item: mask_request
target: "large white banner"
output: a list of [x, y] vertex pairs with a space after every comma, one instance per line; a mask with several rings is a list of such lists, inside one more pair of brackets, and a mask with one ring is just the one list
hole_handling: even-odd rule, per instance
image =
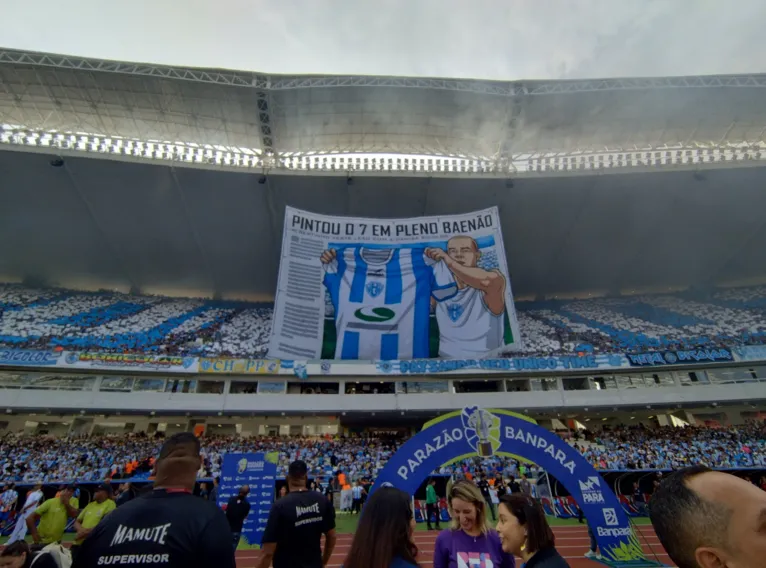
[[271, 358], [302, 359], [390, 360], [436, 358], [476, 359], [519, 347], [520, 339], [497, 208], [460, 215], [403, 219], [373, 219], [324, 216], [287, 207], [285, 216], [282, 251], [269, 354]]

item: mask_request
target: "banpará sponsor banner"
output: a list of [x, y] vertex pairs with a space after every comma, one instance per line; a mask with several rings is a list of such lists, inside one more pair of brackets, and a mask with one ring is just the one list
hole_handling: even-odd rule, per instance
[[275, 374], [279, 373], [280, 367], [280, 360], [258, 359], [213, 358], [199, 358], [199, 373], [206, 373], [248, 374]]
[[616, 496], [593, 467], [580, 453], [554, 433], [543, 428], [529, 417], [507, 411], [468, 407], [445, 415], [426, 423], [422, 431], [406, 441], [387, 462], [376, 479], [373, 490], [386, 486], [393, 486], [413, 494], [428, 476], [443, 465], [469, 456], [490, 457], [494, 456], [519, 457], [535, 463], [563, 484], [581, 508], [597, 540], [599, 551], [607, 561], [646, 566], [644, 553], [627, 516]]
[[443, 360], [377, 361], [376, 366], [378, 373], [399, 375], [468, 372], [472, 371], [506, 373], [544, 371], [561, 371], [595, 369], [623, 368], [629, 366], [628, 360], [622, 355], [590, 355], [582, 355], [539, 357], [521, 357], [497, 359]]
[[57, 364], [62, 356], [62, 352], [49, 351], [45, 350], [28, 350], [6, 349], [0, 349], [0, 365], [17, 366], [52, 366]]
[[188, 357], [146, 354], [134, 354], [91, 352], [66, 352], [57, 366], [80, 368], [105, 368], [155, 370], [190, 373], [198, 371], [198, 361], [196, 357]]
[[282, 248], [269, 356], [276, 359], [315, 360], [397, 360], [438, 358], [475, 359], [518, 348], [521, 342], [497, 208], [460, 215], [403, 219], [346, 218], [320, 215], [288, 207], [285, 214]]
[[227, 504], [230, 498], [238, 494], [240, 488], [244, 485], [248, 485], [250, 489], [247, 499], [251, 506], [250, 511], [244, 522], [241, 536], [245, 539], [248, 545], [260, 547], [271, 507], [274, 501], [275, 483], [277, 471], [276, 463], [278, 458], [278, 453], [225, 453], [223, 459], [217, 503], [219, 507], [224, 508]]
[[683, 365], [705, 363], [731, 362], [735, 360], [731, 350], [723, 348], [702, 348], [677, 351], [666, 351], [650, 352], [626, 355], [630, 365], [638, 367], [647, 366]]

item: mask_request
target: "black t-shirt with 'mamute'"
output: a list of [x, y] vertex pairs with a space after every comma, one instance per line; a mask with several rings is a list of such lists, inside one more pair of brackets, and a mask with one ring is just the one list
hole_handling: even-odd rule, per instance
[[276, 549], [273, 560], [273, 568], [322, 568], [321, 536], [335, 528], [335, 511], [328, 499], [314, 491], [290, 492], [272, 506], [262, 540], [263, 543], [276, 543]]
[[174, 492], [158, 489], [131, 501], [116, 509], [102, 520], [82, 544], [72, 568], [95, 568], [101, 566], [137, 566], [147, 568], [236, 568], [231, 532], [224, 513], [212, 503], [186, 492]]

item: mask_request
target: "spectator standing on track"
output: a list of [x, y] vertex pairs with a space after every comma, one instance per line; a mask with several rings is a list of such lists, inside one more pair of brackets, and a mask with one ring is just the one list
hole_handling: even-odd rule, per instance
[[[273, 568], [322, 568], [328, 564], [336, 543], [335, 524], [335, 512], [332, 504], [320, 495], [307, 489], [308, 469], [305, 462], [298, 460], [290, 464], [287, 478], [289, 493], [272, 506], [262, 541], [262, 554], [258, 568], [269, 568], [273, 559]], [[321, 536], [325, 534], [325, 548], [321, 550]]]
[[331, 477], [330, 481], [329, 479], [325, 488], [325, 495], [331, 504], [332, 505], [334, 506], [334, 488], [333, 480]]
[[14, 483], [8, 483], [5, 487], [4, 492], [0, 496], [0, 529], [2, 529], [11, 519], [15, 510], [16, 505], [18, 501], [18, 494], [14, 487]]
[[94, 500], [89, 503], [79, 514], [74, 524], [76, 535], [75, 541], [70, 549], [73, 558], [75, 558], [83, 541], [102, 520], [107, 515], [116, 509], [116, 505], [112, 498], [112, 489], [110, 484], [103, 484], [96, 488], [94, 495]]
[[594, 534], [589, 524], [587, 527], [590, 544], [589, 549], [584, 555], [585, 557], [590, 559], [601, 560], [602, 558], [598, 550], [598, 544]]
[[679, 568], [763, 568], [766, 556], [766, 538], [764, 531], [766, 520], [766, 493], [748, 482], [730, 474], [714, 471], [704, 466], [693, 466], [675, 472], [662, 481], [652, 498], [650, 510], [651, 522], [663, 547]]
[[363, 489], [362, 502], [363, 507], [369, 496], [370, 491], [371, 487], [371, 483], [368, 478], [364, 478], [361, 483]]
[[238, 494], [230, 498], [226, 507], [226, 517], [233, 536], [233, 545], [235, 551], [240, 541], [243, 525], [250, 511], [251, 506], [247, 498], [250, 490], [248, 485], [240, 487]]
[[514, 568], [515, 564], [513, 556], [504, 552], [497, 532], [487, 526], [486, 511], [486, 501], [478, 488], [472, 482], [458, 481], [453, 486], [448, 496], [448, 500], [452, 519], [451, 528], [443, 531], [437, 537], [434, 553], [433, 568], [455, 568], [466, 565], [474, 565], [480, 558], [484, 558], [486, 566], [493, 566], [493, 568]]
[[43, 498], [42, 485], [38, 483], [34, 487], [26, 496], [24, 505], [17, 518], [15, 527], [6, 544], [9, 545], [17, 541], [24, 541], [28, 530], [26, 520], [34, 511], [39, 505]]
[[430, 479], [426, 489], [426, 521], [428, 530], [433, 530], [431, 523], [431, 516], [433, 513], [435, 520], [435, 526], [437, 530], [440, 530], [440, 514], [438, 506], [438, 497], [435, 488], [436, 479]]
[[[74, 490], [73, 486], [66, 486], [59, 492], [58, 496], [43, 502], [26, 520], [27, 526], [35, 544], [49, 544], [61, 541], [70, 517], [75, 518], [79, 515], [77, 498], [73, 497]], [[40, 521], [37, 527], [38, 520]]]
[[151, 568], [236, 568], [231, 532], [223, 512], [212, 503], [193, 495], [197, 472], [202, 461], [199, 439], [192, 433], [186, 432], [173, 435], [165, 442], [154, 465], [154, 480], [153, 489], [141, 497], [133, 500], [118, 508], [99, 524], [82, 544], [72, 568], [93, 568], [104, 565], [120, 565], [125, 558], [132, 558], [131, 564]]
[[490, 486], [488, 482], [486, 474], [482, 473], [478, 482], [477, 485], [480, 490], [494, 521], [496, 520], [496, 515], [494, 506], [492, 502], [490, 490]]
[[132, 484], [133, 483], [124, 483], [119, 486], [117, 496], [115, 500], [116, 506], [119, 507], [125, 504], [131, 500], [136, 497], [136, 491]]
[[517, 485], [519, 485], [520, 492], [526, 495], [532, 496], [532, 485], [525, 473], [522, 477], [521, 482]]
[[364, 490], [359, 483], [355, 481], [352, 487], [352, 507], [351, 512], [357, 514], [361, 512], [362, 500], [364, 494]]
[[504, 495], [498, 508], [499, 519], [497, 529], [505, 553], [520, 557], [524, 562], [524, 568], [570, 568], [568, 564], [555, 548], [555, 540], [554, 535], [546, 519], [545, 514], [539, 502], [526, 494]]
[[416, 559], [418, 550], [413, 541], [413, 533], [416, 525], [413, 514], [410, 497], [407, 493], [392, 487], [384, 487], [377, 490], [369, 499], [360, 520], [349, 551], [341, 568], [419, 568]]
[[498, 475], [495, 480], [494, 486], [497, 492], [498, 498], [508, 493], [508, 489], [502, 475]]
[[218, 499], [219, 485], [220, 480], [219, 476], [214, 476], [213, 480], [213, 484], [208, 497], [208, 500], [216, 504]]
[[633, 493], [632, 498], [633, 504], [640, 515], [644, 516], [648, 516], [646, 504], [646, 500], [643, 492], [640, 487], [639, 482], [635, 481], [633, 485]]

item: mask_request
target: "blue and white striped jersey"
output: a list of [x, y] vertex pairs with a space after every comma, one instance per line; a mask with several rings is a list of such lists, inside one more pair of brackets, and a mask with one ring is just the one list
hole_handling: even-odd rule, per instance
[[452, 274], [443, 262], [435, 262], [424, 254], [425, 248], [383, 248], [350, 247], [337, 250], [337, 258], [325, 266], [324, 283], [328, 290], [334, 307], [337, 337], [335, 359], [387, 360], [421, 358], [429, 358], [429, 322], [431, 297], [438, 301], [445, 300], [457, 294], [457, 285]]
[[18, 493], [12, 489], [8, 489], [0, 495], [0, 511], [7, 512], [11, 510], [11, 508], [16, 502], [18, 498]]

